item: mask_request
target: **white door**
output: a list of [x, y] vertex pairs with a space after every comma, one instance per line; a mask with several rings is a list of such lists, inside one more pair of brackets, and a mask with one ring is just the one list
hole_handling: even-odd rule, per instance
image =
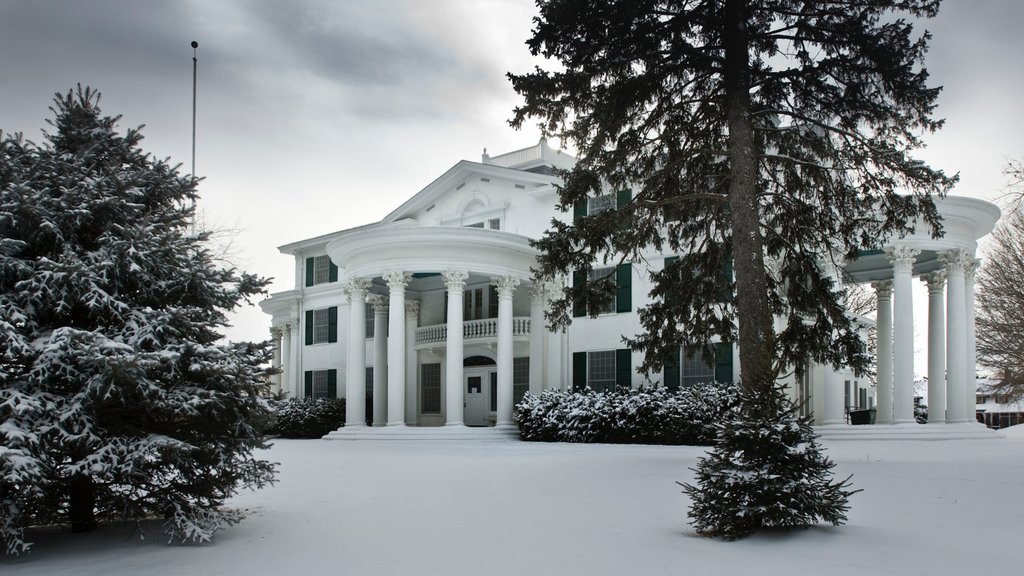
[[487, 401], [486, 386], [485, 382], [487, 374], [486, 372], [477, 372], [475, 373], [467, 373], [465, 377], [465, 398], [464, 421], [467, 426], [483, 426], [487, 425], [487, 410], [488, 406]]

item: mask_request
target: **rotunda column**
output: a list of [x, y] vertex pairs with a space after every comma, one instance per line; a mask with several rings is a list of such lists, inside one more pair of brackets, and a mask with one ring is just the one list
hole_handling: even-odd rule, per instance
[[965, 267], [968, 261], [965, 250], [951, 250], [939, 254], [940, 259], [946, 266], [948, 281], [947, 304], [947, 368], [946, 372], [947, 384], [947, 423], [967, 422], [965, 399], [967, 351], [965, 298]]
[[296, 397], [291, 390], [291, 380], [290, 376], [291, 364], [291, 334], [292, 330], [291, 323], [286, 323], [280, 326], [281, 332], [281, 357], [282, 355], [281, 363], [280, 386], [282, 391], [290, 395], [294, 398]]
[[352, 428], [363, 427], [366, 421], [365, 406], [365, 376], [366, 372], [365, 355], [366, 348], [365, 337], [365, 300], [370, 281], [364, 278], [352, 278], [345, 283], [344, 289], [350, 303], [348, 353], [346, 380], [346, 427]]
[[388, 303], [384, 296], [377, 294], [371, 294], [366, 298], [373, 308], [374, 318], [374, 333], [372, 399], [373, 403], [372, 412], [373, 427], [381, 427], [386, 425], [387, 413], [387, 402], [388, 372], [387, 359], [388, 337], [387, 333], [388, 311]]
[[415, 337], [419, 318], [420, 302], [416, 300], [406, 300], [405, 319], [406, 328], [405, 332], [406, 370], [405, 378], [406, 386], [406, 408], [405, 421], [407, 425], [414, 425], [418, 424], [417, 413], [418, 404], [417, 399], [418, 390], [417, 365], [417, 355], [415, 347]]
[[505, 427], [510, 427], [514, 426], [512, 419], [513, 407], [513, 376], [512, 372], [513, 358], [513, 306], [513, 293], [520, 281], [516, 278], [508, 276], [503, 276], [494, 281], [498, 294], [497, 359], [497, 417], [496, 426]]
[[460, 426], [464, 424], [464, 393], [465, 389], [463, 363], [463, 303], [465, 282], [468, 278], [468, 272], [461, 270], [450, 270], [443, 273], [448, 294], [446, 332], [447, 332], [446, 349], [446, 426]]
[[302, 341], [299, 334], [300, 324], [297, 318], [293, 318], [286, 327], [286, 334], [290, 334], [286, 345], [289, 362], [285, 367], [288, 382], [287, 383], [289, 392], [292, 398], [302, 398], [303, 392], [302, 388], [303, 382], [300, 371], [301, 366], [300, 355]]
[[[565, 329], [558, 329], [550, 332], [545, 328], [545, 337], [547, 341], [545, 360], [545, 389], [565, 389], [567, 378], [564, 374], [563, 364], [566, 356], [564, 341]], [[546, 296], [546, 305], [562, 297], [564, 288], [560, 280], [546, 282], [545, 290]]]
[[892, 282], [887, 280], [874, 283], [877, 299], [877, 373], [876, 424], [891, 424], [893, 420], [893, 347]]
[[946, 342], [944, 304], [944, 290], [946, 273], [943, 269], [921, 277], [927, 283], [929, 294], [928, 369], [928, 390], [927, 399], [929, 424], [944, 424], [946, 409], [946, 379], [945, 375], [946, 365], [945, 348]]
[[975, 283], [976, 273], [980, 265], [980, 260], [970, 257], [965, 268], [965, 290], [966, 356], [965, 367], [966, 371], [965, 380], [965, 420], [972, 423], [977, 421], [976, 412], [977, 377], [976, 370], [977, 359], [975, 321]]
[[411, 274], [403, 271], [391, 271], [382, 275], [389, 288], [389, 323], [387, 352], [388, 378], [388, 397], [387, 426], [404, 426], [405, 406], [405, 327], [405, 289], [411, 278]]
[[893, 423], [914, 423], [913, 402], [914, 357], [913, 340], [912, 267], [920, 250], [906, 246], [895, 246], [885, 250], [887, 256], [892, 263], [894, 271], [893, 284], [893, 306], [894, 310], [893, 323], [894, 334], [893, 343]]
[[530, 289], [531, 296], [529, 350], [529, 390], [531, 394], [538, 395], [543, 391], [544, 387], [543, 377], [544, 373], [544, 337], [546, 330], [544, 323], [544, 312], [546, 301], [546, 292], [543, 281], [535, 280]]
[[270, 332], [272, 343], [272, 368], [278, 372], [271, 376], [272, 392], [276, 394], [281, 391], [282, 375], [281, 369], [282, 365], [282, 330], [280, 326], [271, 326]]

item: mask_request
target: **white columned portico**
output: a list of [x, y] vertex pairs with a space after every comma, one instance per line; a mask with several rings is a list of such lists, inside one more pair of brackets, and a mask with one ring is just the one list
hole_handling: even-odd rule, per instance
[[372, 386], [373, 412], [372, 416], [373, 426], [386, 426], [387, 410], [387, 389], [388, 379], [387, 354], [388, 340], [387, 333], [388, 311], [388, 303], [383, 295], [371, 294], [366, 298], [373, 308], [374, 318], [373, 379]]
[[529, 390], [531, 394], [538, 395], [544, 390], [544, 373], [545, 359], [544, 338], [546, 331], [544, 324], [544, 312], [546, 301], [546, 290], [543, 282], [535, 281], [530, 289], [531, 298], [530, 305], [529, 368]]
[[460, 426], [464, 424], [464, 403], [463, 336], [463, 303], [465, 283], [469, 274], [462, 270], [448, 270], [443, 275], [448, 294], [447, 309], [446, 378], [446, 426]]
[[279, 393], [282, 389], [282, 374], [281, 370], [282, 364], [282, 337], [283, 331], [280, 326], [272, 326], [270, 331], [272, 342], [272, 368], [278, 372], [271, 377], [272, 389], [273, 393]]
[[365, 337], [365, 300], [370, 281], [364, 278], [351, 278], [345, 283], [344, 290], [348, 297], [350, 305], [349, 319], [350, 319], [346, 384], [346, 427], [352, 428], [363, 427], [366, 421], [365, 406], [365, 376], [366, 372], [365, 353], [366, 348]]
[[405, 406], [405, 328], [405, 289], [411, 278], [411, 274], [401, 271], [391, 271], [382, 275], [389, 288], [388, 371], [388, 401], [387, 426], [404, 426]]
[[407, 425], [417, 425], [417, 410], [418, 406], [417, 397], [418, 392], [417, 385], [418, 380], [416, 372], [417, 368], [415, 344], [415, 334], [418, 323], [420, 307], [420, 302], [416, 300], [407, 300], [405, 304], [405, 347], [406, 357], [405, 366], [406, 370], [405, 377], [406, 387], [405, 410], [405, 421]]
[[892, 282], [888, 280], [874, 283], [877, 299], [877, 394], [876, 403], [877, 409], [876, 422], [880, 424], [891, 424], [893, 420], [893, 345]]
[[928, 391], [927, 395], [928, 415], [928, 424], [944, 424], [946, 408], [946, 361], [945, 348], [946, 344], [944, 304], [944, 290], [946, 275], [945, 270], [940, 270], [927, 275], [922, 278], [927, 284], [929, 293], [928, 369]]
[[967, 263], [967, 253], [963, 250], [952, 250], [940, 254], [940, 259], [945, 263], [948, 277], [947, 310], [947, 423], [967, 422], [965, 401], [966, 355], [965, 267]]
[[498, 299], [497, 356], [497, 404], [496, 427], [512, 427], [513, 397], [513, 343], [512, 336], [513, 327], [512, 316], [513, 312], [512, 301], [514, 290], [519, 283], [519, 279], [508, 276], [503, 276], [495, 280], [493, 284], [497, 287]]
[[914, 362], [913, 337], [912, 270], [914, 262], [921, 250], [907, 246], [896, 246], [884, 250], [893, 267], [893, 335], [893, 423], [915, 423], [913, 408], [913, 396]]
[[976, 422], [977, 404], [976, 400], [977, 388], [977, 380], [976, 367], [977, 361], [975, 319], [975, 281], [976, 273], [981, 261], [970, 256], [965, 267], [965, 322], [966, 326], [965, 335], [966, 340], [965, 383], [965, 420], [971, 423]]

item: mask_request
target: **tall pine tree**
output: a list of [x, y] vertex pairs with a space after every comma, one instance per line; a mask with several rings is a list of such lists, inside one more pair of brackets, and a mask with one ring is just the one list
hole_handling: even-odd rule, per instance
[[54, 98], [52, 128], [41, 147], [11, 134], [0, 140], [0, 535], [9, 554], [27, 550], [23, 529], [34, 524], [68, 523], [73, 533], [95, 529], [98, 521], [117, 518], [163, 517], [172, 540], [207, 540], [217, 529], [238, 521], [241, 513], [220, 507], [240, 487], [260, 487], [274, 480], [274, 464], [256, 458], [254, 451], [266, 445], [256, 423], [266, 414], [260, 395], [266, 384], [269, 343], [222, 343], [227, 311], [264, 292], [265, 279], [217, 266], [207, 248], [207, 234], [194, 232], [191, 223], [196, 184], [173, 166], [140, 151], [140, 131], [115, 132], [118, 117], [102, 116], [98, 92], [80, 88]]
[[[906, 233], [918, 217], [941, 231], [932, 196], [946, 193], [956, 180], [912, 157], [922, 134], [942, 126], [932, 115], [939, 89], [927, 86], [928, 75], [922, 66], [928, 35], [916, 37], [906, 17], [935, 16], [939, 0], [697, 0], [538, 0], [539, 12], [529, 46], [533, 54], [557, 61], [558, 67], [509, 77], [525, 101], [514, 113], [513, 126], [538, 117], [543, 132], [577, 148], [581, 160], [564, 177], [559, 206], [565, 211], [603, 193], [631, 189], [630, 202], [589, 216], [580, 210], [571, 222], [556, 221], [536, 244], [543, 252], [537, 272], [541, 277], [575, 272], [585, 279], [596, 262], [640, 260], [649, 249], [682, 256], [652, 276], [652, 303], [639, 311], [643, 331], [628, 343], [645, 354], [642, 370], [658, 370], [682, 347], [707, 350], [714, 339], [738, 343], [745, 404], [743, 418], [765, 422], [765, 402], [754, 408], [752, 398], [763, 394], [774, 418], [789, 423], [785, 398], [772, 392], [779, 373], [803, 370], [811, 361], [862, 370], [869, 364], [856, 325], [843, 308], [843, 292], [828, 272], [837, 263], [879, 246], [884, 239]], [[608, 279], [572, 285], [551, 315], [564, 324], [574, 303], [608, 301]], [[773, 452], [746, 446], [769, 465]]]

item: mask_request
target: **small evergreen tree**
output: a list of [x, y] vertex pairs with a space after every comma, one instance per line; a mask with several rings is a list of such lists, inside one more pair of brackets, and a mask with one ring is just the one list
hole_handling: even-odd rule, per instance
[[195, 233], [190, 225], [196, 184], [166, 162], [156, 160], [139, 150], [140, 131], [115, 132], [118, 117], [102, 116], [97, 92], [81, 88], [55, 97], [51, 132], [41, 147], [17, 135], [0, 137], [0, 536], [8, 554], [29, 549], [22, 530], [31, 525], [69, 522], [72, 532], [89, 531], [104, 519], [163, 517], [171, 539], [203, 541], [219, 528], [239, 521], [240, 513], [220, 506], [241, 487], [260, 487], [274, 480], [274, 464], [255, 458], [253, 451], [267, 445], [256, 423], [265, 418], [265, 403], [259, 396], [266, 384], [269, 343], [219, 343], [227, 312], [264, 290], [266, 280], [216, 266], [206, 248], [207, 233]]
[[849, 489], [848, 478], [840, 482], [831, 480], [834, 463], [822, 452], [811, 425], [811, 417], [797, 417], [795, 408], [780, 388], [774, 388], [755, 394], [745, 392], [743, 416], [722, 425], [718, 442], [713, 450], [697, 462], [696, 485], [684, 484], [684, 491], [692, 498], [689, 514], [698, 533], [732, 540], [746, 536], [761, 528], [787, 528], [812, 525], [821, 520], [836, 525], [845, 523], [849, 496], [856, 492]]

